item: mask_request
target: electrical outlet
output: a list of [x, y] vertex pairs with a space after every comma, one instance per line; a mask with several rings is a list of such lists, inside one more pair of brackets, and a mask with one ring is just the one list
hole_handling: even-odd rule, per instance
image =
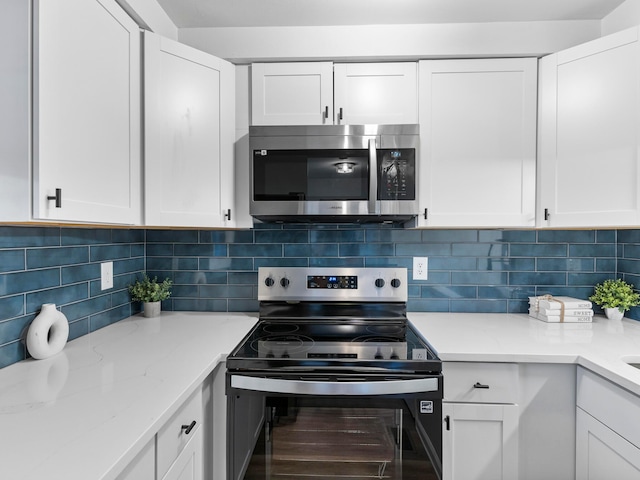
[[413, 257], [413, 280], [428, 280], [428, 257]]
[[113, 288], [113, 262], [102, 262], [101, 265], [101, 290]]
[[414, 348], [412, 351], [412, 359], [415, 360], [426, 360], [427, 358], [427, 350], [422, 348]]

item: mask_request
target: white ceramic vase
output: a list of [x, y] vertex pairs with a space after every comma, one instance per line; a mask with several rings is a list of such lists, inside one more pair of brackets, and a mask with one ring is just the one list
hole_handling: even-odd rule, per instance
[[620, 321], [623, 317], [625, 312], [621, 312], [618, 308], [605, 308], [605, 314], [608, 319], [616, 321]]
[[160, 300], [155, 302], [143, 302], [143, 315], [146, 317], [156, 317], [160, 315], [161, 309], [161, 304]]
[[45, 359], [57, 354], [64, 348], [68, 339], [69, 331], [69, 325], [66, 316], [61, 312], [57, 310], [55, 304], [52, 303], [48, 304], [43, 304], [40, 312], [34, 319], [28, 329], [26, 341], [28, 353], [35, 359]]

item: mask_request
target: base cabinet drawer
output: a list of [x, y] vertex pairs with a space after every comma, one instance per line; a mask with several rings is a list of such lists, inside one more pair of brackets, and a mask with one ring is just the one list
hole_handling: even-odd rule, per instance
[[[202, 438], [202, 433], [198, 433], [203, 422], [203, 412], [202, 389], [197, 389], [195, 393], [187, 400], [162, 428], [158, 431], [156, 439], [157, 461], [157, 474], [158, 478], [163, 478], [177, 458], [178, 458], [194, 436], [198, 435]], [[202, 439], [199, 444], [202, 445]]]
[[517, 403], [518, 395], [518, 365], [513, 363], [459, 362], [443, 362], [444, 394], [444, 401], [457, 402], [490, 403], [512, 404]]

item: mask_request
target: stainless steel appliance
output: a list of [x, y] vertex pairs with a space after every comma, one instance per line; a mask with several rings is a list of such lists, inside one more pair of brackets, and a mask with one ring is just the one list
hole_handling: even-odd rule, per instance
[[417, 168], [419, 137], [419, 125], [338, 125], [334, 126], [250, 126], [249, 140], [251, 156], [250, 183], [250, 215], [264, 221], [316, 221], [337, 222], [408, 221], [417, 215]]
[[278, 478], [341, 478], [438, 479], [441, 475], [443, 385], [440, 360], [431, 346], [416, 331], [406, 316], [407, 272], [406, 268], [266, 268], [259, 268], [258, 297], [260, 301], [260, 320], [227, 358], [228, 442], [228, 480], [270, 480]]

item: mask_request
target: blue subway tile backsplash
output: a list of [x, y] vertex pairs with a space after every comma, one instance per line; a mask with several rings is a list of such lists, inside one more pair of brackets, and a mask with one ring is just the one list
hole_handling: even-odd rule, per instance
[[[525, 313], [529, 296], [549, 293], [587, 298], [592, 293], [594, 284], [616, 276], [640, 287], [640, 230], [485, 230], [461, 229], [417, 230], [396, 228], [388, 225], [336, 225], [258, 224], [254, 230], [177, 230], [32, 226], [0, 226], [0, 368], [26, 358], [25, 337], [29, 325], [44, 303], [55, 303], [69, 319], [71, 340], [140, 312], [140, 305], [130, 302], [127, 286], [146, 270], [150, 276], [169, 277], [174, 281], [173, 296], [163, 303], [163, 309], [225, 312], [257, 311], [257, 269], [262, 266], [398, 266], [412, 269], [412, 256], [429, 256], [429, 280], [409, 282], [408, 311]], [[103, 291], [100, 285], [100, 264], [112, 260], [114, 268], [114, 288]], [[633, 308], [626, 316], [640, 320], [640, 308]]]

